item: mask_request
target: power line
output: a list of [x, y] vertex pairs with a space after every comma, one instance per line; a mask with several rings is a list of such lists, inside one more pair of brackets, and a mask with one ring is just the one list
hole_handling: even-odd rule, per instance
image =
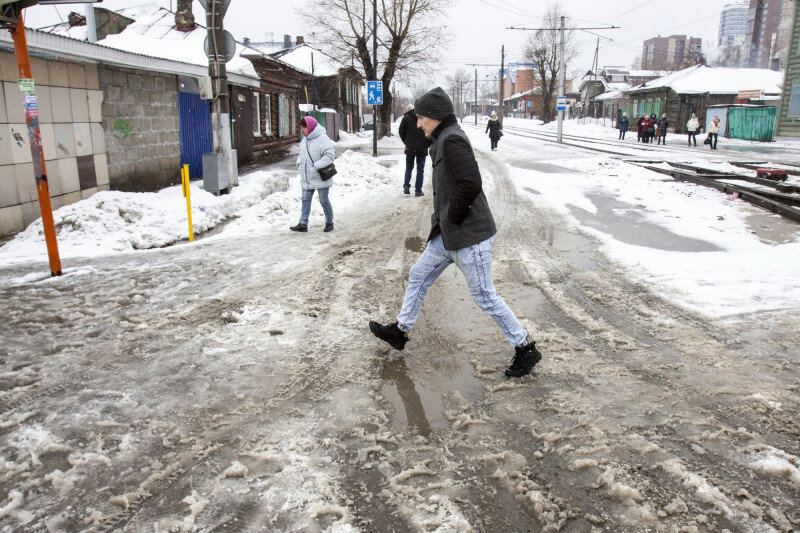
[[620, 18], [625, 15], [626, 15], [647, 5], [651, 3], [656, 0], [649, 0], [644, 3], [629, 10], [609, 20], [607, 23], [611, 23], [611, 22]]
[[[506, 27], [506, 29], [516, 30], [531, 31], [558, 31], [558, 28], [554, 28], [550, 27], [546, 28], [537, 28], [517, 27], [511, 26], [513, 27]], [[617, 26], [605, 26], [603, 27], [574, 28], [567, 28], [571, 31], [580, 30], [600, 30], [617, 29], [621, 28]]]
[[[665, 33], [675, 29], [707, 20], [711, 18], [718, 17], [721, 15], [719, 13], [715, 13], [715, 14], [688, 22], [683, 24], [660, 30], [659, 33]], [[620, 43], [618, 44], [628, 44], [645, 38], [648, 35], [643, 35], [643, 36], [635, 38], [631, 40]], [[602, 46], [606, 46], [611, 43], [607, 43]], [[652, 33], [647, 34], [652, 36]]]

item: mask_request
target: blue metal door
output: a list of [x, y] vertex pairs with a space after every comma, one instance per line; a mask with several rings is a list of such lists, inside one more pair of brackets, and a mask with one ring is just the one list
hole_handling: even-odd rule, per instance
[[198, 94], [179, 92], [179, 107], [181, 159], [181, 164], [189, 164], [190, 179], [196, 179], [202, 177], [202, 154], [212, 152], [212, 135], [210, 105], [209, 101], [201, 99]]

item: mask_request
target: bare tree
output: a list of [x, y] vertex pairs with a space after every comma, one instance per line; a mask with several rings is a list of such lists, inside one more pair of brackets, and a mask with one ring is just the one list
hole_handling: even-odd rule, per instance
[[643, 68], [642, 65], [642, 57], [641, 55], [637, 55], [634, 59], [630, 65], [631, 70], [639, 70]]
[[453, 101], [457, 117], [463, 115], [464, 109], [464, 96], [470, 89], [473, 83], [472, 77], [463, 69], [458, 69], [454, 74], [446, 77], [447, 90]]
[[442, 22], [444, 10], [450, 3], [445, 0], [377, 0], [378, 31], [378, 65], [374, 63], [372, 55], [373, 23], [372, 0], [308, 0], [304, 9], [298, 11], [299, 15], [315, 32], [314, 42], [330, 55], [345, 64], [354, 64], [368, 80], [379, 80], [383, 82], [383, 105], [379, 107], [380, 123], [379, 136], [388, 135], [392, 105], [391, 82], [400, 74], [423, 68], [436, 57], [446, 40], [445, 26]]
[[[560, 31], [560, 18], [565, 15], [564, 10], [560, 2], [549, 4], [542, 19], [541, 28], [528, 37], [524, 51], [525, 61], [536, 65], [540, 92], [542, 100], [540, 118], [546, 123], [552, 121], [555, 117], [554, 99], [558, 85], [559, 76], [561, 76], [559, 58]], [[567, 29], [565, 37], [565, 62], [568, 68], [570, 61], [576, 57], [577, 53], [573, 31]]]

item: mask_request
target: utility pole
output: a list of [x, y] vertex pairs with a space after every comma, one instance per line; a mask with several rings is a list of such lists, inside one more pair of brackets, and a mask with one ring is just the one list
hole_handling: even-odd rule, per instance
[[32, 76], [22, 13], [22, 7], [18, 7], [17, 22], [12, 23], [9, 28], [14, 43], [19, 77], [18, 84], [23, 95], [23, 99], [30, 147], [45, 238], [48, 253], [51, 276], [58, 276], [62, 275], [61, 265], [57, 242], [46, 170], [38, 118], [38, 107], [34, 83]]
[[[560, 58], [559, 62], [560, 66], [559, 97], [564, 97], [565, 84], [565, 16], [560, 16], [560, 39], [559, 52]], [[563, 125], [564, 111], [558, 111], [557, 141], [562, 143], [562, 129]], [[598, 30], [619, 29], [619, 26], [606, 26], [602, 27], [592, 27], [572, 28], [571, 31], [576, 30], [588, 31], [589, 30]], [[551, 32], [555, 28], [538, 28], [516, 27], [506, 27], [506, 29], [528, 31], [546, 31]]]
[[[559, 97], [565, 97], [565, 17], [561, 15], [560, 20], [559, 68], [560, 70], [559, 83]], [[557, 142], [562, 143], [563, 124], [565, 111], [557, 111], [558, 120], [557, 127]]]
[[[377, 82], [378, 76], [377, 45], [377, 0], [373, 0], [373, 66], [375, 74], [375, 79]], [[377, 157], [378, 121], [377, 105], [373, 105], [373, 157]]]
[[474, 69], [475, 82], [474, 95], [475, 99], [474, 104], [474, 114], [475, 126], [478, 122], [478, 87], [477, 68]]
[[311, 80], [312, 88], [312, 100], [313, 98], [312, 110], [317, 111], [317, 98], [316, 91], [315, 76], [314, 59], [314, 55], [312, 51], [310, 55], [311, 61], [311, 72], [312, 76]]
[[[223, 26], [224, 8], [222, 0], [205, 0], [206, 10], [206, 24], [208, 29], [209, 73], [212, 80], [213, 94], [214, 98], [212, 104], [212, 136], [213, 156], [209, 163], [215, 171], [225, 170], [227, 189], [238, 184], [236, 164], [233, 160], [231, 151], [230, 110], [227, 77], [225, 62], [226, 58], [226, 38]], [[206, 168], [204, 163], [204, 180], [206, 173]]]
[[504, 113], [503, 108], [504, 84], [505, 79], [504, 66], [504, 44], [501, 48], [501, 66], [500, 75], [499, 92], [500, 90], [499, 99], [499, 114], [500, 126], [502, 130]]
[[597, 92], [596, 81], [597, 71], [599, 68], [599, 38], [598, 36], [596, 47], [593, 63], [592, 76], [592, 86], [594, 98], [591, 104], [592, 115], [591, 118], [594, 118], [595, 113], [595, 108]]

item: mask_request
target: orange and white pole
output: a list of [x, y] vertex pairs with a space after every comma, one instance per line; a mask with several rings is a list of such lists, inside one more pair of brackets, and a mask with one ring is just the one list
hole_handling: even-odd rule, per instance
[[13, 24], [10, 31], [14, 42], [19, 75], [18, 84], [22, 93], [30, 145], [37, 188], [38, 196], [50, 266], [51, 276], [60, 276], [62, 273], [47, 179], [47, 175], [42, 146], [38, 115], [38, 108], [34, 83], [32, 76], [23, 20], [20, 12], [19, 22]]

